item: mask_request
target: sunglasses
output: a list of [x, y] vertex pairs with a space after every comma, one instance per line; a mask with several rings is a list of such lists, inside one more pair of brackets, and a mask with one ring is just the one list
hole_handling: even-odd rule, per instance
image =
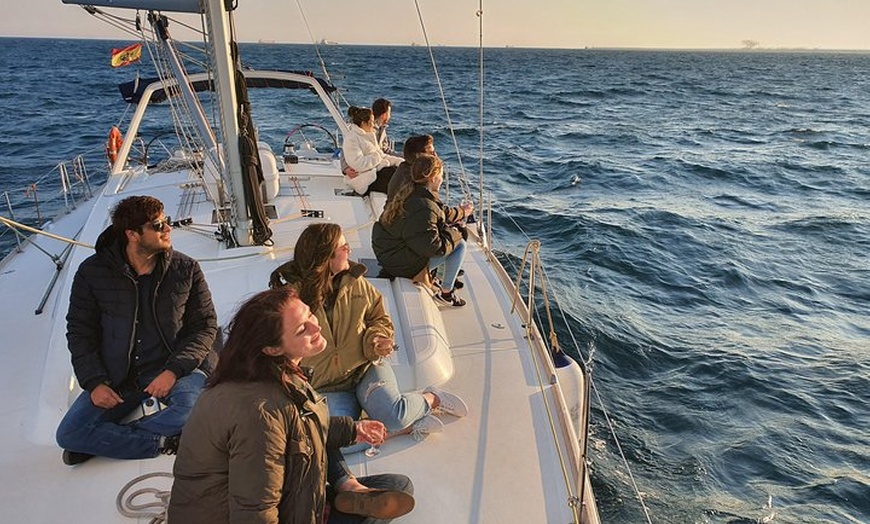
[[167, 226], [171, 226], [172, 221], [170, 216], [165, 216], [163, 219], [154, 221], [149, 224], [152, 229], [156, 232], [162, 232]]

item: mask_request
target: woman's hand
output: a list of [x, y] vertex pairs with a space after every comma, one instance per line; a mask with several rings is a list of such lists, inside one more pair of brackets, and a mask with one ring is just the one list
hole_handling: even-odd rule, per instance
[[394, 342], [392, 337], [375, 336], [373, 339], [374, 347], [374, 352], [380, 357], [388, 357], [392, 353], [394, 346]]
[[381, 445], [386, 438], [386, 429], [383, 423], [379, 421], [371, 419], [363, 419], [365, 420], [360, 420], [355, 423], [356, 435], [356, 443], [364, 442], [370, 445], [377, 446]]

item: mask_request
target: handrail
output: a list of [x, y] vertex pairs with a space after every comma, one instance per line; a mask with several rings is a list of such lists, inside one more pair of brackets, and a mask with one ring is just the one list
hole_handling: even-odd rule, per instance
[[[8, 231], [12, 231], [16, 239], [15, 250], [19, 252], [23, 249], [22, 240], [27, 238], [22, 232], [53, 236], [40, 228], [49, 220], [44, 217], [47, 211], [51, 217], [56, 213], [69, 213], [80, 203], [93, 197], [87, 166], [83, 156], [79, 155], [70, 160], [59, 162], [47, 173], [21, 188], [2, 191], [8, 218], [0, 214], [0, 224], [5, 225]], [[3, 244], [0, 255], [4, 254], [14, 246]], [[19, 197], [13, 198], [19, 190]], [[55, 259], [55, 254], [49, 256]], [[50, 198], [45, 198], [46, 193]], [[61, 240], [67, 239], [56, 237]]]

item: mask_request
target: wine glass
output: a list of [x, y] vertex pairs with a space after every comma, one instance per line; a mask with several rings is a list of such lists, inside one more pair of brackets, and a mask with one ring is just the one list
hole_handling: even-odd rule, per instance
[[[383, 439], [387, 436], [384, 434], [380, 434], [380, 441], [378, 444], [370, 443], [370, 446], [364, 452], [367, 457], [371, 458], [375, 457], [380, 454], [381, 451], [379, 446], [383, 443]], [[369, 436], [370, 440], [372, 438], [371, 433]]]
[[[397, 344], [393, 343], [390, 353], [386, 355], [379, 355], [377, 359], [371, 362], [376, 366], [380, 366], [384, 364], [388, 355], [395, 351], [396, 351], [400, 348]], [[384, 337], [376, 337], [376, 345], [382, 340], [389, 340]]]
[[473, 223], [474, 219], [473, 212], [468, 214], [468, 210], [473, 204], [473, 200], [467, 196], [462, 198], [460, 202], [460, 206], [466, 213], [466, 215], [461, 222], [463, 225], [467, 223]]

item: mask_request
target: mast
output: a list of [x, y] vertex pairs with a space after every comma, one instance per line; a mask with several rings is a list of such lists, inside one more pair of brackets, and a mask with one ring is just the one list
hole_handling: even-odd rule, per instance
[[222, 0], [206, 0], [205, 14], [209, 29], [210, 40], [213, 50], [212, 60], [214, 65], [215, 87], [218, 102], [222, 133], [221, 139], [223, 152], [226, 160], [226, 176], [230, 186], [232, 214], [235, 219], [235, 235], [237, 243], [242, 246], [254, 245], [252, 222], [248, 215], [245, 199], [241, 197], [244, 193], [244, 182], [238, 140], [240, 132], [236, 111], [238, 101], [235, 89], [235, 75], [230, 44], [230, 34], [229, 11]]

